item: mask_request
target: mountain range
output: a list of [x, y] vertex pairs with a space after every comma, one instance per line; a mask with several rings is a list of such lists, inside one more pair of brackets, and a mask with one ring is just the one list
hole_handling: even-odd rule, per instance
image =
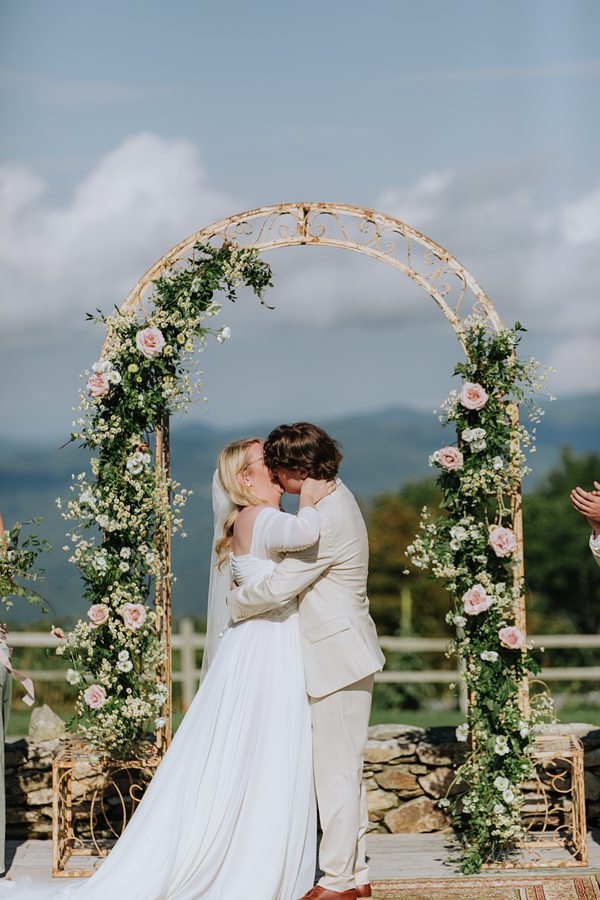
[[[54, 498], [67, 495], [72, 473], [86, 469], [86, 455], [72, 444], [60, 449], [57, 445], [0, 438], [0, 507], [7, 526], [40, 515], [44, 521], [34, 529], [56, 548], [45, 558], [46, 578], [40, 589], [54, 609], [50, 616], [54, 622], [80, 616], [84, 609], [79, 576], [63, 550], [65, 525], [56, 507]], [[344, 454], [341, 476], [366, 506], [374, 496], [399, 489], [408, 480], [429, 477], [433, 474], [427, 463], [428, 455], [442, 444], [453, 442], [453, 434], [442, 429], [436, 415], [403, 407], [322, 420], [320, 424], [342, 443]], [[173, 567], [178, 579], [173, 592], [174, 616], [204, 614], [212, 524], [210, 488], [215, 461], [223, 444], [240, 436], [240, 430], [182, 421], [173, 423], [171, 446], [173, 476], [185, 487], [193, 490], [185, 515], [187, 538], [173, 540]], [[560, 399], [547, 405], [547, 411], [537, 429], [537, 451], [530, 461], [533, 471], [523, 487], [536, 483], [557, 462], [562, 447], [569, 446], [577, 453], [600, 451], [599, 394]], [[9, 624], [39, 619], [39, 612], [20, 601], [5, 617]], [[244, 434], [266, 435], [272, 425], [259, 422], [242, 430]]]

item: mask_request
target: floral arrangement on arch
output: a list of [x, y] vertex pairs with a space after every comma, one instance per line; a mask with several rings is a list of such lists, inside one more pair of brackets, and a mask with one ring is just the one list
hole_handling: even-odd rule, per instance
[[185, 411], [202, 383], [194, 375], [198, 355], [212, 335], [220, 344], [230, 337], [229, 326], [213, 327], [210, 321], [221, 312], [221, 305], [212, 298], [221, 290], [233, 302], [238, 285], [248, 285], [260, 298], [271, 283], [271, 269], [254, 251], [229, 243], [218, 248], [198, 243], [185, 265], [170, 267], [155, 281], [148, 308], [87, 317], [105, 324], [107, 335], [103, 357], [81, 376], [86, 379], [71, 439], [92, 452], [91, 471], [72, 475], [71, 499], [56, 502], [71, 525], [66, 548], [82, 576], [88, 611], [67, 636], [55, 628], [54, 635], [66, 638], [55, 651], [71, 659], [65, 678], [79, 689], [71, 727], [82, 732], [90, 746], [103, 753], [126, 754], [138, 748], [146, 732], [166, 725], [162, 712], [170, 688], [156, 679], [161, 658], [160, 625], [162, 609], [148, 605], [153, 582], [164, 577], [158, 539], [165, 527], [184, 536], [180, 514], [190, 493], [155, 465], [149, 443], [154, 430], [173, 411]]
[[534, 450], [533, 437], [518, 420], [518, 403], [528, 404], [533, 422], [543, 413], [532, 399], [547, 379], [536, 360], [521, 361], [516, 353], [522, 325], [492, 333], [482, 317], [472, 316], [463, 321], [462, 334], [468, 361], [458, 364], [454, 373], [464, 379], [460, 391], [453, 391], [443, 405], [440, 421], [455, 426], [458, 443], [440, 448], [430, 456], [430, 465], [436, 468], [446, 514], [433, 519], [427, 509], [423, 509], [419, 533], [407, 551], [413, 565], [444, 580], [453, 602], [447, 620], [457, 631], [449, 652], [458, 655], [471, 701], [467, 722], [457, 728], [457, 739], [469, 743], [470, 750], [441, 806], [449, 808], [462, 837], [461, 867], [466, 874], [479, 871], [483, 863], [511, 851], [523, 835], [521, 784], [532, 775], [532, 729], [539, 716], [548, 715], [548, 704], [542, 701], [533, 713], [523, 701], [523, 685], [528, 672], [537, 673], [540, 668], [515, 617], [523, 590], [518, 557], [520, 548], [513, 526], [511, 501], [520, 491], [521, 478], [528, 472], [523, 448]]

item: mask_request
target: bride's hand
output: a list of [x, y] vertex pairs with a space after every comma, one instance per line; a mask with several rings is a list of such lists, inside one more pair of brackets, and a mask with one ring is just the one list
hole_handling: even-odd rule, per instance
[[336, 488], [336, 484], [335, 480], [316, 479], [308, 477], [303, 482], [300, 493], [300, 508], [307, 506], [313, 506], [325, 497], [334, 492]]

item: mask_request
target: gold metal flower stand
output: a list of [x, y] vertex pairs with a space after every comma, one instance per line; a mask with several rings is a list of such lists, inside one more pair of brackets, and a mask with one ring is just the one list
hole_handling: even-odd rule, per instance
[[526, 797], [522, 812], [526, 835], [519, 845], [519, 853], [510, 858], [490, 864], [485, 868], [542, 868], [585, 867], [589, 863], [586, 839], [585, 789], [584, 784], [584, 751], [580, 740], [572, 735], [542, 734], [535, 737], [533, 757], [535, 776], [526, 786]]
[[72, 865], [73, 858], [105, 857], [128, 823], [153, 775], [160, 760], [159, 756], [152, 746], [147, 757], [132, 760], [100, 759], [81, 741], [70, 741], [61, 748], [53, 762], [53, 857], [52, 874], [56, 877], [86, 877], [93, 873], [94, 867]]

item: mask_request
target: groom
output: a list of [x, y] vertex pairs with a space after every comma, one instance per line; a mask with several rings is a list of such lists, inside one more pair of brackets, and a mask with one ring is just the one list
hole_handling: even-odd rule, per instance
[[[307, 688], [311, 706], [315, 782], [322, 832], [319, 863], [324, 875], [302, 900], [349, 900], [371, 897], [366, 856], [365, 837], [368, 823], [365, 787], [362, 783], [363, 757], [370, 713], [374, 675], [384, 664], [366, 594], [368, 567], [368, 539], [362, 515], [351, 493], [338, 478], [336, 490], [317, 504], [322, 525], [319, 542], [305, 550], [289, 554], [262, 583], [244, 585], [229, 593], [228, 604], [232, 620], [238, 621], [281, 606], [298, 595], [301, 638]], [[304, 478], [336, 479], [342, 456], [337, 444], [325, 431], [307, 422], [275, 427], [264, 444], [264, 462], [286, 492], [299, 494]]]

